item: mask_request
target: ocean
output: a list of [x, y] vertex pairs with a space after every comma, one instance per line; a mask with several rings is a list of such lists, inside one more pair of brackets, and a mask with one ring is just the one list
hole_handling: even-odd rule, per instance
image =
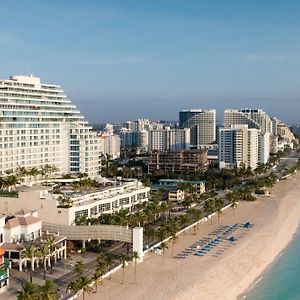
[[257, 282], [253, 289], [242, 299], [249, 300], [300, 300], [300, 228], [296, 233], [293, 240], [269, 269]]

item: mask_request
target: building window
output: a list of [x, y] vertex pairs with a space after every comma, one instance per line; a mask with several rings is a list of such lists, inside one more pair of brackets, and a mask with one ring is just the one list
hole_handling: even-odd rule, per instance
[[92, 216], [97, 214], [97, 206], [94, 206], [94, 207], [90, 209], [90, 215], [92, 218]]
[[77, 219], [81, 217], [88, 217], [88, 209], [84, 209], [86, 210], [83, 210], [75, 212], [75, 219]]
[[99, 207], [99, 212], [108, 211], [111, 209], [110, 203], [102, 203], [104, 204], [100, 204]]
[[130, 197], [125, 197], [127, 198], [120, 198], [119, 200], [119, 204], [120, 206], [129, 204], [130, 203], [129, 198]]

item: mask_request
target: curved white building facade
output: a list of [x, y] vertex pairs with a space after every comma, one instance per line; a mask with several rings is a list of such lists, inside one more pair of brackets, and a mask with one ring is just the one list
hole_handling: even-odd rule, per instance
[[59, 85], [46, 84], [41, 82], [40, 78], [29, 76], [12, 76], [7, 80], [0, 80], [0, 175], [4, 174], [8, 170], [15, 170], [19, 166], [29, 168], [33, 167], [40, 168], [45, 165], [55, 165], [59, 169], [61, 173], [74, 173], [81, 172], [93, 177], [98, 174], [100, 165], [99, 158], [99, 142], [96, 133], [92, 131], [92, 127], [88, 126], [84, 118], [63, 92]]

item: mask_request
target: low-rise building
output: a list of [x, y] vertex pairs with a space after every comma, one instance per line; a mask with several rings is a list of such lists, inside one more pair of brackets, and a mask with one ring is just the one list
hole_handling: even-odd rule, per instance
[[164, 172], [170, 172], [193, 171], [204, 171], [208, 168], [207, 150], [181, 150], [183, 151], [161, 152], [154, 152], [150, 154], [148, 165], [148, 172], [151, 173], [160, 170]]
[[5, 252], [3, 248], [1, 246], [0, 251], [0, 294], [9, 284], [9, 262], [4, 256]]
[[109, 186], [105, 186], [98, 188], [83, 189], [79, 192], [71, 186], [66, 185], [61, 189], [60, 193], [56, 193], [52, 188], [43, 186], [23, 187], [20, 189], [15, 197], [0, 197], [0, 212], [11, 216], [16, 211], [23, 209], [25, 210], [34, 209], [38, 211], [40, 217], [44, 222], [56, 224], [74, 225], [77, 219], [82, 217], [91, 218], [99, 217], [101, 214], [118, 212], [122, 208], [131, 210], [138, 204], [147, 201], [150, 189], [137, 180], [131, 179], [132, 180], [111, 182]]
[[15, 243], [18, 241], [31, 241], [36, 239], [41, 236], [42, 232], [41, 227], [42, 229], [42, 222], [40, 218], [38, 218], [38, 211], [27, 211], [21, 210], [15, 214], [15, 216], [11, 218], [7, 217], [7, 220], [4, 226], [4, 241], [7, 243]]
[[199, 194], [200, 195], [204, 193], [205, 193], [205, 181], [188, 181], [184, 180], [168, 179], [162, 179], [160, 180], [159, 181], [159, 186], [161, 186], [163, 188], [170, 186], [171, 186], [175, 187], [179, 189], [183, 189], [184, 186], [189, 187], [189, 186], [193, 187], [195, 193]]
[[[26, 258], [23, 254], [27, 246], [34, 245], [38, 250], [42, 245], [43, 243], [50, 235], [53, 236], [54, 251], [46, 257], [47, 264], [50, 265], [51, 255], [56, 263], [57, 259], [66, 258], [66, 237], [62, 236], [57, 233], [50, 234], [48, 233], [42, 233], [42, 221], [38, 216], [38, 211], [27, 211], [21, 210], [13, 216], [3, 217], [1, 220], [1, 225], [4, 225], [1, 229], [4, 234], [4, 238], [1, 246], [4, 251], [4, 257], [10, 262], [12, 267], [18, 267], [20, 272], [30, 262], [32, 270], [40, 264], [41, 264], [42, 257]], [[5, 226], [3, 223], [3, 218], [5, 221]]]
[[173, 205], [177, 205], [181, 203], [181, 202], [185, 200], [185, 198], [191, 194], [191, 192], [189, 188], [193, 188], [193, 193], [200, 195], [204, 193], [205, 191], [205, 181], [189, 181], [169, 179], [162, 179], [156, 184], [151, 186], [151, 191], [155, 193], [156, 192], [161, 191], [163, 196], [162, 199], [166, 201], [167, 201]]
[[185, 197], [185, 193], [184, 191], [179, 189], [175, 186], [164, 186], [162, 189], [161, 185], [157, 184], [151, 186], [151, 191], [152, 193], [156, 193], [160, 191], [162, 194], [162, 200], [167, 202], [173, 205], [177, 205], [184, 201]]

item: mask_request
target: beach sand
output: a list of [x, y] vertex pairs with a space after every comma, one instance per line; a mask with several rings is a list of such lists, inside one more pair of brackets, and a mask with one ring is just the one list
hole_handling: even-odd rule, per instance
[[[137, 265], [137, 281], [134, 285], [134, 267], [132, 263], [125, 269], [125, 282], [122, 286], [122, 270], [113, 274], [111, 280], [105, 279], [102, 286], [98, 286], [98, 294], [86, 295], [86, 299], [121, 299], [125, 300], [146, 299], [176, 299], [231, 300], [236, 299], [258, 280], [261, 275], [293, 238], [298, 227], [300, 216], [300, 174], [298, 173], [291, 178], [278, 183], [271, 191], [271, 197], [260, 197], [256, 202], [241, 202], [233, 215], [232, 209], [225, 210], [220, 219], [220, 224], [225, 224], [244, 223], [249, 221], [255, 225], [250, 229], [238, 229], [234, 234], [239, 238], [234, 245], [227, 241], [220, 244], [217, 249], [225, 245], [232, 245], [217, 257], [213, 257], [210, 252], [201, 257], [190, 255], [185, 259], [176, 259], [171, 256], [172, 246], [170, 242], [169, 248], [166, 252], [164, 265], [162, 265], [162, 255], [151, 253], [146, 254], [144, 262]], [[212, 225], [208, 222], [201, 224], [195, 235], [192, 230], [179, 236], [175, 246], [175, 254], [207, 235], [218, 226], [216, 216]]]

